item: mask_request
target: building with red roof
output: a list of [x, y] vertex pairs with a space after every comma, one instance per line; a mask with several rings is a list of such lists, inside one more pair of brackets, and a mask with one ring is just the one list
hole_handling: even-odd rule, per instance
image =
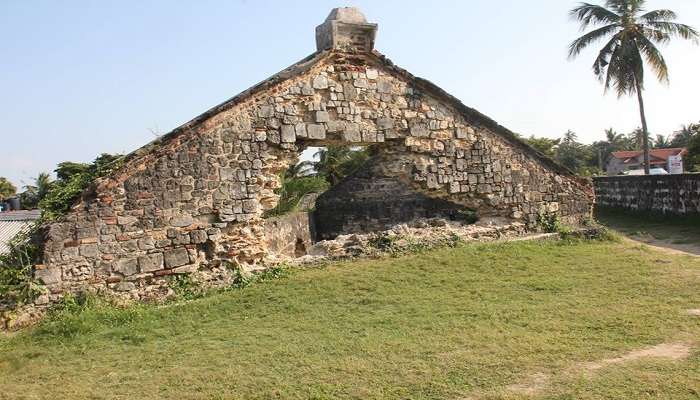
[[[633, 151], [623, 151], [613, 152], [606, 166], [606, 171], [608, 175], [617, 175], [625, 173], [627, 171], [644, 169], [644, 152], [641, 150], [635, 150]], [[662, 168], [668, 172], [669, 157], [674, 156], [679, 156], [684, 157], [687, 153], [687, 149], [683, 148], [664, 148], [660, 149], [650, 149], [650, 168]]]

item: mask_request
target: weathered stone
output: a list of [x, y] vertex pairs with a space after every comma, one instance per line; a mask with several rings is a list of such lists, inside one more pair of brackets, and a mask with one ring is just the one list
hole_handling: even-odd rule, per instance
[[193, 218], [189, 215], [179, 215], [181, 216], [174, 217], [170, 220], [170, 224], [175, 227], [187, 227], [193, 224], [194, 222]]
[[166, 268], [173, 268], [188, 264], [189, 262], [189, 256], [187, 250], [184, 248], [177, 248], [172, 250], [166, 251], [164, 254], [164, 260]]
[[317, 75], [319, 76], [314, 77], [312, 85], [314, 89], [327, 89], [329, 85], [328, 86], [328, 81], [326, 77], [322, 75]]
[[136, 258], [122, 258], [117, 261], [115, 267], [115, 271], [125, 276], [130, 276], [138, 272], [138, 262]]
[[281, 130], [281, 142], [284, 143], [292, 143], [296, 141], [295, 125], [282, 125]]
[[43, 266], [41, 268], [37, 267], [34, 272], [34, 277], [38, 280], [42, 282], [46, 285], [54, 285], [60, 283], [62, 280], [62, 272], [60, 267], [51, 267], [47, 268]]
[[330, 119], [328, 112], [324, 111], [316, 111], [315, 116], [315, 121], [319, 123], [328, 122]]
[[97, 245], [95, 244], [88, 244], [80, 246], [80, 251], [79, 251], [81, 256], [91, 258], [97, 257], [99, 254], [99, 250]]
[[155, 271], [163, 268], [163, 257], [162, 253], [154, 253], [138, 257], [138, 263], [141, 273], [146, 273]]
[[197, 230], [190, 232], [191, 240], [192, 243], [197, 244], [205, 243], [207, 241], [208, 237], [207, 232], [204, 230]]
[[382, 117], [377, 119], [377, 125], [378, 129], [389, 129], [393, 128], [394, 124], [394, 122], [392, 118], [386, 117]]
[[311, 139], [325, 139], [326, 135], [326, 130], [324, 126], [319, 124], [309, 124], [307, 127], [308, 138]]
[[132, 282], [123, 281], [118, 283], [114, 286], [114, 287], [116, 291], [121, 292], [127, 292], [132, 291], [136, 289], [136, 285]]
[[363, 139], [361, 139], [361, 135], [358, 124], [347, 124], [343, 133], [343, 139], [349, 142], [359, 142]]

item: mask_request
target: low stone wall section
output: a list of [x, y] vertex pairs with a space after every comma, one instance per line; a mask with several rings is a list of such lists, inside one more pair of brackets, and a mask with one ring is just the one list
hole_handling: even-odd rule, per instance
[[594, 179], [596, 202], [597, 207], [615, 208], [628, 211], [651, 212], [680, 215], [700, 214], [700, 174], [684, 174], [678, 175], [625, 176], [599, 177]]

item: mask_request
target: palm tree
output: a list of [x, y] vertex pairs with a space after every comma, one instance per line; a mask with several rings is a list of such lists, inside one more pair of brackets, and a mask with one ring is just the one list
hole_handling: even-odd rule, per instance
[[314, 155], [320, 160], [314, 163], [315, 169], [320, 176], [324, 176], [329, 183], [333, 186], [339, 183], [345, 177], [360, 168], [369, 157], [367, 149], [358, 150], [345, 146], [328, 146], [327, 148], [321, 149]]
[[310, 161], [304, 161], [297, 163], [288, 167], [284, 174], [286, 178], [298, 178], [307, 176], [312, 175], [314, 171], [313, 166], [314, 164]]
[[675, 132], [671, 143], [672, 147], [687, 147], [690, 141], [696, 134], [700, 135], [700, 123], [696, 124], [682, 125], [680, 130]]
[[627, 138], [628, 144], [632, 149], [637, 150], [644, 149], [645, 144], [648, 144], [649, 140], [649, 133], [644, 131], [643, 128], [638, 127], [634, 130], [628, 134]]
[[29, 208], [33, 208], [37, 207], [39, 203], [48, 193], [52, 187], [53, 183], [49, 174], [45, 172], [41, 172], [34, 180], [35, 185], [24, 185], [24, 192], [20, 194], [21, 201], [23, 206]]
[[609, 144], [611, 148], [616, 150], [621, 149], [624, 145], [625, 139], [624, 135], [619, 133], [612, 128], [610, 128], [605, 130], [606, 140]]
[[606, 91], [613, 87], [619, 97], [637, 94], [643, 133], [644, 161], [645, 174], [649, 173], [649, 153], [648, 130], [642, 93], [644, 86], [644, 59], [648, 63], [660, 82], [668, 84], [669, 78], [668, 69], [665, 60], [656, 45], [668, 43], [673, 36], [698, 42], [698, 33], [690, 26], [673, 22], [677, 17], [673, 11], [664, 9], [647, 12], [644, 11], [645, 0], [605, 0], [605, 7], [587, 3], [582, 3], [570, 12], [571, 16], [580, 22], [582, 31], [591, 26], [596, 28], [573, 41], [569, 48], [569, 58], [574, 58], [590, 45], [605, 38], [611, 37], [600, 51], [593, 65], [594, 74], [604, 83]]
[[655, 139], [654, 140], [654, 147], [657, 148], [667, 148], [671, 147], [671, 143], [668, 137], [660, 134], [657, 134]]

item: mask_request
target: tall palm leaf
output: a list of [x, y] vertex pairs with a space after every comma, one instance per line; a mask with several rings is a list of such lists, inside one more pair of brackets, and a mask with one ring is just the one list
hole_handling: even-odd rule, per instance
[[666, 44], [674, 37], [698, 41], [698, 31], [687, 25], [673, 22], [677, 17], [673, 11], [664, 9], [647, 12], [644, 10], [645, 0], [605, 0], [605, 6], [583, 3], [571, 10], [570, 15], [581, 24], [581, 29], [595, 28], [572, 42], [569, 47], [569, 58], [575, 58], [587, 47], [602, 40], [607, 39], [595, 60], [593, 66], [594, 73], [604, 85], [606, 92], [613, 88], [619, 97], [637, 94], [642, 125], [645, 172], [649, 174], [649, 150], [648, 129], [642, 93], [644, 86], [644, 66], [645, 60], [661, 83], [669, 83], [669, 74], [667, 64], [661, 53], [656, 46]]

